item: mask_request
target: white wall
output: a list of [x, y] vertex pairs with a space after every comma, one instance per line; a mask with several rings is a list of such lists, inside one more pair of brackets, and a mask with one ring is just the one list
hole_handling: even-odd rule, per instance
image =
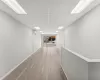
[[63, 48], [62, 47], [61, 53], [62, 51], [62, 68], [64, 69], [64, 73], [65, 72], [68, 79], [69, 80], [88, 80], [88, 62], [75, 55], [67, 50]]
[[100, 59], [100, 5], [98, 6], [94, 9], [86, 14], [86, 15], [82, 17], [78, 20], [73, 23], [69, 26], [68, 27], [65, 31], [64, 29], [65, 38], [64, 36], [65, 40], [65, 49], [62, 49], [62, 67], [63, 67], [66, 74], [69, 79], [67, 80], [100, 80], [100, 75], [99, 77], [100, 71], [100, 62], [87, 62], [76, 56], [67, 50], [68, 49], [72, 51], [73, 52], [75, 52], [90, 59], [90, 60], [93, 59]]
[[100, 80], [100, 62], [90, 62], [89, 64], [88, 62], [89, 75], [89, 79], [87, 80]]
[[[32, 45], [34, 41], [33, 41], [35, 37], [33, 39], [32, 31], [31, 29], [22, 24], [18, 21], [16, 20], [8, 14], [2, 11], [0, 11], [0, 77], [6, 74], [7, 72], [18, 64], [29, 55], [33, 53], [34, 51], [33, 47], [35, 46], [33, 45]], [[37, 42], [35, 45], [37, 44], [38, 45], [36, 48], [38, 48], [41, 46], [38, 44], [37, 43], [39, 42]], [[36, 40], [39, 41], [41, 40]]]
[[57, 45], [58, 48], [59, 46], [59, 41], [60, 43], [59, 39], [59, 35], [57, 33], [56, 39], [57, 43], [56, 41]]
[[33, 46], [34, 52], [38, 50], [41, 46], [41, 33], [39, 32], [35, 32], [37, 33], [33, 33], [33, 39], [34, 43], [33, 41]]
[[57, 45], [58, 47], [62, 47], [63, 46], [64, 48], [65, 45], [64, 44], [65, 40], [64, 42], [65, 38], [65, 35], [63, 31], [60, 31], [57, 35]]
[[100, 5], [98, 6], [94, 9], [86, 14], [86, 15], [82, 17], [78, 20], [76, 21], [68, 27], [65, 31], [65, 44], [66, 48], [67, 48], [84, 56], [91, 59], [100, 59]]

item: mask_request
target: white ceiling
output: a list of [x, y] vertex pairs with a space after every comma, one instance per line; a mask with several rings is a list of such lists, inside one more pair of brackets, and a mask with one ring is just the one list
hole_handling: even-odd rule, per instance
[[[67, 27], [67, 25], [68, 25], [74, 20], [78, 17], [84, 14], [85, 12], [84, 10], [84, 12], [80, 14], [72, 15], [70, 13], [71, 11], [75, 6], [78, 2], [80, 0], [17, 0], [19, 3], [25, 10], [28, 14], [26, 15], [19, 15], [17, 14], [13, 11], [7, 6], [5, 4], [0, 1], [0, 9], [1, 9], [12, 15], [13, 17], [25, 24], [31, 26], [38, 26], [40, 27], [42, 31], [50, 33], [53, 32], [55, 32], [59, 26], [62, 26]], [[93, 3], [92, 7], [94, 5]]]

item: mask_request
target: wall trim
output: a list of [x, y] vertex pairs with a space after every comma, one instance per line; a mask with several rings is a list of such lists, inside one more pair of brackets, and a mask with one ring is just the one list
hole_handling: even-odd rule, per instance
[[75, 55], [88, 62], [100, 62], [100, 59], [90, 59], [74, 51], [73, 51], [70, 49], [62, 47], [63, 48], [66, 50], [68, 50], [70, 52]]
[[61, 67], [67, 79], [68, 80], [69, 80], [65, 71], [61, 63]]
[[33, 55], [35, 55], [37, 51], [38, 51], [42, 48], [40, 48], [34, 52], [24, 59], [24, 60], [14, 67], [9, 71], [2, 77], [1, 76], [0, 80], [2, 80], [10, 74], [17, 68], [30, 57]]

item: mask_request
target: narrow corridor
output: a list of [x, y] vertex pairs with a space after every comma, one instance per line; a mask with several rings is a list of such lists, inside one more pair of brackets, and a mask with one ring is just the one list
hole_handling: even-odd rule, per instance
[[27, 68], [29, 69], [25, 70], [25, 72], [21, 75], [23, 76], [18, 77], [17, 80], [67, 80], [60, 65], [60, 61], [61, 63], [60, 58], [60, 54], [59, 50], [55, 47], [45, 47], [42, 49], [42, 53], [39, 53], [34, 56], [33, 60], [34, 62], [33, 63], [35, 64], [31, 64], [30, 68], [32, 69]]
[[100, 80], [100, 0], [0, 0], [0, 80]]

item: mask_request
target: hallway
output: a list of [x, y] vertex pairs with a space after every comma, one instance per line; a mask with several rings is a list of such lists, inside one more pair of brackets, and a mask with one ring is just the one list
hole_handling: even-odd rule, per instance
[[24, 71], [19, 77], [18, 76], [16, 80], [67, 80], [66, 76], [65, 76], [63, 71], [61, 67], [61, 65], [60, 61], [61, 63], [60, 59], [61, 61], [60, 56], [61, 58], [60, 53], [56, 47], [45, 47], [42, 49], [42, 53], [39, 53], [34, 56], [32, 57], [34, 58], [31, 58], [33, 62], [34, 63], [30, 65], [30, 69], [29, 67], [25, 70]]
[[100, 80], [100, 0], [0, 0], [0, 80]]

